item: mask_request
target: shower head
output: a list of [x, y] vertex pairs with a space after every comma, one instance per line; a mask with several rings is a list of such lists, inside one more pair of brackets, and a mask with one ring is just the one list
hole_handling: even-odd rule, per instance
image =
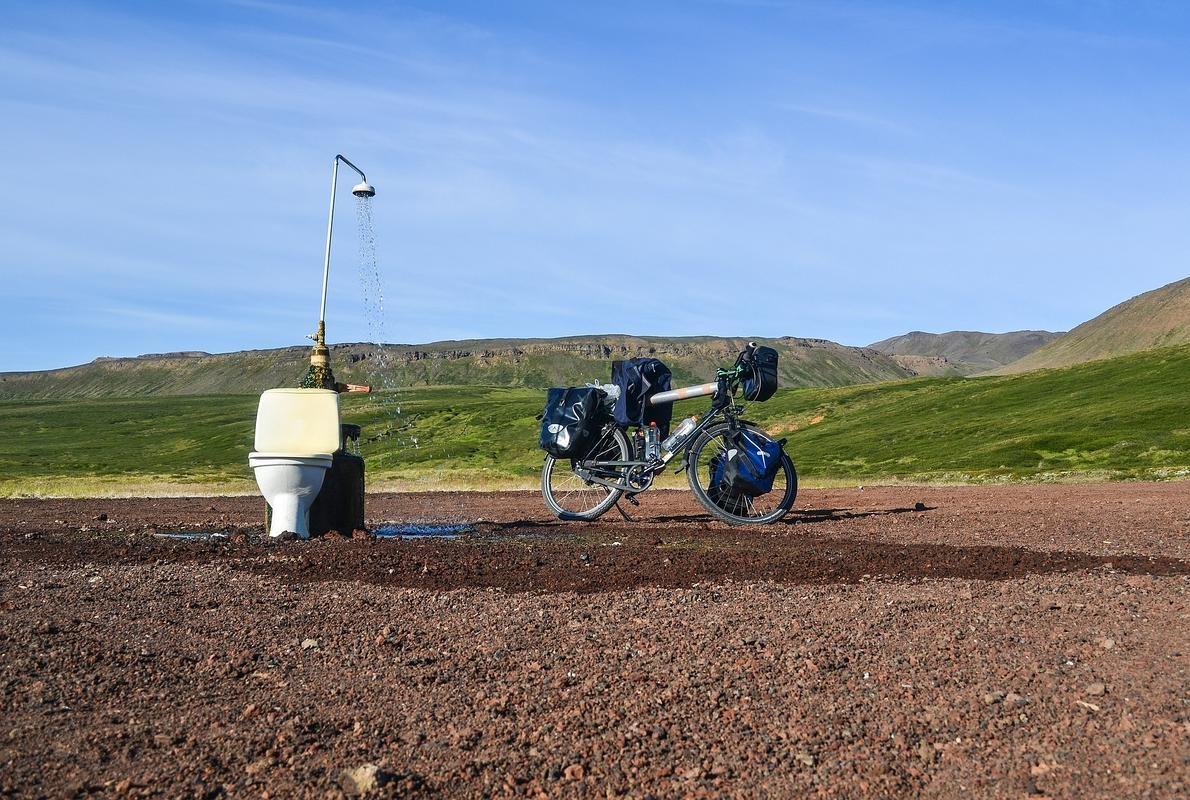
[[[318, 345], [325, 349], [324, 341], [325, 313], [330, 264], [335, 205], [337, 190], [337, 178], [340, 163], [344, 164], [360, 176], [361, 182], [352, 188], [352, 193], [361, 199], [374, 197], [375, 193], [374, 187], [368, 183], [364, 172], [341, 154], [337, 154], [332, 163], [332, 176], [325, 252], [323, 268], [323, 276], [319, 323]], [[364, 204], [359, 208], [364, 211]]]

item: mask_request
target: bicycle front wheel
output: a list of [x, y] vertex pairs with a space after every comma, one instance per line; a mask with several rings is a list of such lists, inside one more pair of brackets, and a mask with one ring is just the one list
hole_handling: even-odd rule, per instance
[[[613, 506], [624, 492], [606, 486], [588, 481], [574, 471], [574, 462], [567, 459], [559, 459], [547, 454], [542, 473], [542, 494], [548, 508], [562, 520], [595, 520]], [[591, 461], [629, 461], [629, 442], [620, 428], [613, 428], [599, 440], [584, 460]]]
[[[728, 423], [720, 423], [705, 430], [689, 451], [687, 473], [689, 483], [697, 500], [718, 519], [733, 525], [772, 523], [782, 518], [793, 506], [797, 491], [797, 478], [794, 465], [788, 455], [783, 452], [781, 466], [776, 475], [771, 493], [754, 497], [735, 493], [712, 483], [718, 459], [724, 458], [728, 450], [735, 446], [729, 439], [731, 429]], [[771, 440], [764, 432], [747, 424], [746, 429], [752, 434]]]

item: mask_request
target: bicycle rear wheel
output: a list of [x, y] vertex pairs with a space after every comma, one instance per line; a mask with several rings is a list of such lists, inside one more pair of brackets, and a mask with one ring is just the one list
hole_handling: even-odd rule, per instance
[[[595, 520], [612, 507], [622, 497], [622, 491], [588, 481], [574, 471], [574, 461], [547, 455], [542, 472], [542, 494], [548, 508], [562, 520]], [[583, 460], [590, 461], [629, 461], [629, 442], [620, 428], [613, 428], [602, 437]]]
[[[705, 508], [722, 521], [735, 525], [772, 523], [782, 518], [793, 507], [797, 491], [797, 477], [793, 463], [787, 454], [782, 453], [782, 464], [776, 475], [771, 492], [755, 497], [733, 493], [711, 484], [716, 459], [724, 457], [727, 450], [734, 446], [728, 439], [731, 429], [729, 424], [721, 423], [705, 430], [689, 451], [687, 474], [689, 483], [696, 498]], [[772, 440], [762, 430], [747, 424], [748, 432]]]

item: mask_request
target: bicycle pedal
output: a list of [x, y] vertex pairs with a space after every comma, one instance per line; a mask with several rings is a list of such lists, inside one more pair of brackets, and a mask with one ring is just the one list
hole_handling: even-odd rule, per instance
[[628, 502], [635, 506], [639, 506], [639, 500], [633, 495], [625, 495]]

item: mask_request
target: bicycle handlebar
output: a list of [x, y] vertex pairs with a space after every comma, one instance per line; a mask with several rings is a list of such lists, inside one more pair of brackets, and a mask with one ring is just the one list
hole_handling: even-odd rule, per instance
[[737, 357], [734, 366], [738, 367], [742, 364], [750, 362], [755, 352], [759, 346], [757, 342], [752, 341], [747, 344], [745, 348]]

